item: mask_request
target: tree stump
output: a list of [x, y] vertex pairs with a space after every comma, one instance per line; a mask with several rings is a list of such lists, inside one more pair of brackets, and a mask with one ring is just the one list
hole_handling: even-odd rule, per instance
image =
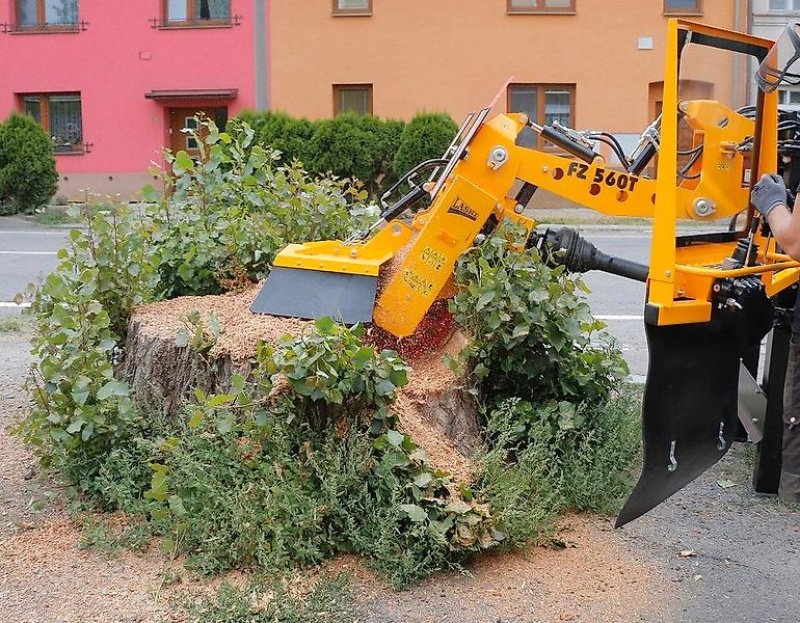
[[[216, 296], [184, 297], [142, 306], [135, 311], [130, 322], [124, 358], [120, 365], [120, 374], [130, 382], [134, 398], [138, 403], [173, 416], [197, 385], [208, 393], [229, 391], [233, 373], [249, 375], [259, 341], [275, 344], [285, 334], [298, 335], [313, 328], [313, 323], [296, 319], [274, 317], [250, 312], [249, 308], [259, 289], [256, 285], [242, 292]], [[479, 442], [479, 430], [476, 405], [472, 396], [463, 389], [461, 381], [441, 362], [445, 353], [454, 356], [468, 343], [463, 335], [457, 331], [442, 348], [408, 362], [412, 369], [407, 386], [402, 389], [393, 410], [398, 416], [400, 429], [426, 450], [433, 464], [450, 472], [457, 480], [468, 481], [472, 479], [473, 465], [469, 458]], [[217, 315], [221, 331], [216, 343], [204, 354], [189, 346], [179, 346], [176, 340], [181, 329], [187, 327], [186, 317], [196, 311], [206, 327], [213, 312]]]

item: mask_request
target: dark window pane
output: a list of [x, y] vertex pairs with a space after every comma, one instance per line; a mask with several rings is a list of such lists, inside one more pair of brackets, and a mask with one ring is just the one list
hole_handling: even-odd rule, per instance
[[685, 10], [698, 11], [699, 9], [699, 0], [666, 0], [666, 7], [668, 11], [687, 11]]
[[50, 132], [54, 147], [54, 151], [78, 151], [82, 149], [82, 130], [80, 97], [75, 95], [67, 95], [63, 96], [49, 96]]
[[[538, 92], [537, 87], [533, 86], [510, 86], [509, 108], [509, 112], [522, 112], [528, 115], [529, 119], [535, 123], [539, 123], [538, 114]], [[517, 144], [526, 147], [534, 147], [537, 145], [538, 135], [530, 128], [525, 128], [518, 137]]]
[[78, 19], [78, 4], [77, 0], [45, 0], [45, 22], [49, 25], [72, 25], [77, 23]]
[[510, 95], [509, 112], [525, 112], [533, 121], [537, 121], [538, 116], [537, 111], [537, 87], [525, 86], [512, 86]]
[[17, 21], [19, 25], [26, 26], [34, 26], [38, 24], [37, 9], [37, 0], [17, 0]]
[[195, 19], [206, 20], [225, 20], [230, 19], [230, 0], [194, 0], [193, 10]]
[[369, 107], [369, 90], [365, 88], [363, 89], [340, 89], [338, 93], [338, 113], [352, 112], [361, 115], [365, 115], [370, 114]]
[[24, 112], [34, 118], [39, 123], [41, 123], [41, 100], [39, 96], [26, 96], [23, 100], [23, 106]]

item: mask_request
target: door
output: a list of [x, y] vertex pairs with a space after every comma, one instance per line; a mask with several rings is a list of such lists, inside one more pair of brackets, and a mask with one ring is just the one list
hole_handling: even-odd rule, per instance
[[[189, 108], [169, 108], [169, 131], [170, 137], [169, 148], [174, 153], [184, 149], [192, 158], [198, 158], [200, 153], [198, 140], [206, 133], [196, 118], [201, 115], [205, 115], [215, 122], [220, 130], [224, 130], [227, 119], [227, 107], [203, 107], [197, 106]], [[198, 138], [183, 130], [198, 130]]]

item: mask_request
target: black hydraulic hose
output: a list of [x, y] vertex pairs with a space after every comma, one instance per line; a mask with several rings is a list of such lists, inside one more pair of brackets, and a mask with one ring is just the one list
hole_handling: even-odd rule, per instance
[[415, 203], [427, 194], [422, 186], [414, 186], [411, 190], [386, 209], [381, 215], [381, 219], [387, 222], [393, 220], [399, 216]]

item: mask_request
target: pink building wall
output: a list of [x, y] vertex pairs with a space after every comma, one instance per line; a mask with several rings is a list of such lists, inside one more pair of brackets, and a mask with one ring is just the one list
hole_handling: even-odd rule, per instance
[[[231, 117], [243, 108], [253, 108], [255, 104], [254, 5], [253, 0], [231, 0], [231, 13], [240, 24], [222, 27], [174, 28], [153, 28], [152, 20], [162, 20], [162, 0], [139, 0], [132, 2], [101, 0], [79, 0], [79, 21], [86, 21], [86, 31], [59, 33], [0, 33], [0, 121], [20, 106], [19, 94], [32, 93], [79, 92], [81, 96], [83, 141], [90, 144], [87, 154], [56, 154], [57, 167], [60, 175], [60, 193], [72, 198], [80, 196], [79, 189], [90, 187], [94, 192], [131, 194], [154, 179], [148, 172], [151, 161], [162, 162], [161, 149], [170, 144], [168, 108], [172, 106], [189, 108], [202, 105], [227, 106]], [[189, 90], [193, 89], [238, 89], [238, 95], [230, 101], [207, 101], [195, 100], [155, 101], [144, 96], [152, 90]], [[0, 0], [0, 24], [14, 24], [13, 0]]]

